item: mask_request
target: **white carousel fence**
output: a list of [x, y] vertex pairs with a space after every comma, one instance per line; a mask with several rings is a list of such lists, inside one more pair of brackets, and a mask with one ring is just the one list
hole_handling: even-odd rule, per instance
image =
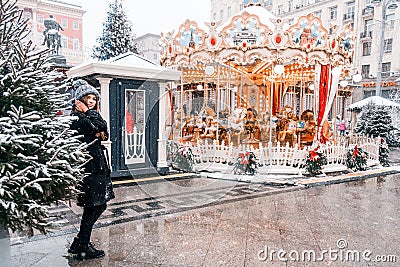
[[[202, 142], [198, 141], [196, 145], [189, 143], [185, 144], [191, 147], [195, 160], [194, 171], [205, 171], [231, 173], [234, 164], [240, 152], [251, 151], [256, 155], [259, 165], [259, 174], [269, 174], [273, 173], [282, 174], [298, 174], [302, 173], [309, 147], [305, 147], [301, 150], [298, 146], [290, 147], [289, 144], [283, 145], [278, 142], [276, 146], [271, 143], [259, 143], [258, 148], [248, 145], [233, 146], [232, 144], [227, 145], [223, 143], [219, 144], [214, 140], [213, 142]], [[321, 151], [326, 155], [328, 163], [324, 168], [324, 172], [342, 171], [347, 169], [346, 164], [347, 152], [356, 145], [368, 153], [368, 166], [379, 164], [379, 150], [380, 138], [370, 138], [358, 135], [343, 137], [338, 138], [336, 144], [324, 145], [320, 146]]]

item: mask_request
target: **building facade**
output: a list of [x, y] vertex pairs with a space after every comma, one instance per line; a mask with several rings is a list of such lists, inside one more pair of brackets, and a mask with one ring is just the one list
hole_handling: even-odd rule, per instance
[[[356, 47], [354, 59], [354, 68], [353, 73], [361, 73], [363, 78], [359, 83], [355, 84], [350, 80], [350, 86], [353, 86], [353, 91], [352, 102], [360, 100], [371, 95], [375, 95], [376, 80], [378, 75], [378, 59], [382, 54], [381, 81], [381, 96], [389, 98], [391, 93], [398, 88], [395, 80], [400, 77], [400, 54], [395, 51], [396, 44], [400, 44], [400, 6], [395, 9], [395, 0], [388, 4], [386, 9], [382, 10], [383, 2], [388, 2], [388, 0], [381, 1], [367, 0], [290, 0], [286, 1], [274, 0], [211, 0], [211, 19], [225, 21], [233, 15], [245, 7], [246, 4], [253, 3], [260, 4], [275, 15], [285, 20], [290, 24], [297, 17], [311, 13], [321, 18], [322, 22], [327, 25], [341, 25], [350, 23], [355, 33], [356, 39]], [[381, 46], [381, 34], [383, 30], [383, 41]], [[385, 22], [382, 28], [382, 21]]]
[[39, 47], [45, 47], [44, 43], [44, 35], [43, 33], [45, 29], [44, 20], [50, 18], [51, 14], [62, 28], [59, 32], [61, 36], [61, 46], [59, 54], [66, 57], [67, 65], [76, 65], [85, 61], [88, 57], [88, 53], [83, 46], [83, 41], [82, 26], [83, 28], [82, 17], [85, 12], [78, 1], [68, 0], [19, 0], [16, 5], [23, 10], [23, 16], [28, 19], [28, 23], [31, 29], [31, 38], [34, 44]]
[[159, 43], [160, 39], [160, 35], [158, 35], [149, 33], [134, 39], [133, 41], [137, 46], [138, 53], [153, 63], [160, 65], [160, 47]]

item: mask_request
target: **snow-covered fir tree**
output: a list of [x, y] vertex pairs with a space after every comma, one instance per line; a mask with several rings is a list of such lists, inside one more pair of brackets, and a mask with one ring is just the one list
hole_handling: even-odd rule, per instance
[[56, 111], [65, 106], [68, 100], [68, 94], [60, 93], [66, 90], [67, 84], [48, 62], [48, 50], [36, 50], [31, 41], [27, 37], [29, 33], [27, 22], [13, 0], [0, 0], [0, 154], [0, 230], [10, 229], [13, 231], [20, 230], [32, 235], [34, 228], [45, 233], [49, 225], [48, 206], [57, 201], [70, 198], [73, 193], [78, 182], [82, 179], [84, 174], [82, 166], [88, 159], [88, 155], [85, 151], [86, 145], [82, 144], [70, 129], [71, 117], [56, 116]]
[[361, 117], [358, 119], [356, 127], [355, 132], [372, 137], [376, 137], [380, 136], [386, 140], [389, 133], [393, 129], [392, 120], [388, 109], [386, 109], [381, 106], [377, 106], [371, 103], [366, 106], [362, 111]]
[[103, 25], [102, 35], [97, 38], [97, 43], [93, 49], [93, 57], [102, 60], [106, 60], [110, 58], [114, 57], [127, 52], [133, 52], [138, 53], [133, 41], [134, 35], [132, 29], [132, 23], [128, 19], [123, 7], [123, 4], [121, 0], [115, 0], [109, 4], [109, 9], [107, 12], [107, 17]]

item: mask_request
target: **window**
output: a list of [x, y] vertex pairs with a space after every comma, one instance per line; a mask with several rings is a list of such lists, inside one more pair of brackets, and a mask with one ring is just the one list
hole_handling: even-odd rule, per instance
[[394, 28], [395, 20], [395, 14], [388, 14], [390, 15], [386, 15], [385, 20], [386, 24], [385, 22], [385, 25], [387, 29], [392, 29]]
[[391, 66], [391, 62], [384, 62], [386, 63], [382, 63], [382, 71], [381, 76], [384, 77], [389, 77], [390, 75]]
[[293, 9], [293, 0], [289, 0], [288, 10], [290, 13]]
[[370, 69], [370, 65], [362, 65], [362, 70], [361, 74], [363, 78], [369, 78]]
[[347, 6], [347, 13], [349, 14], [353, 14], [354, 16], [355, 8], [355, 2], [353, 1], [354, 2], [349, 2]]
[[279, 15], [283, 14], [283, 5], [278, 5], [278, 15]]
[[347, 14], [344, 14], [344, 20], [349, 19], [354, 19], [355, 9], [355, 2], [353, 1], [354, 2], [349, 2], [347, 5]]
[[231, 5], [230, 7], [229, 5], [228, 10], [227, 16], [230, 17], [231, 17]]
[[24, 14], [24, 18], [29, 20], [30, 18], [31, 20], [31, 13], [28, 11], [27, 13], [25, 10]]
[[363, 45], [363, 54], [362, 54], [363, 56], [367, 56], [371, 54], [371, 42], [364, 42]]
[[213, 20], [216, 21], [217, 19], [217, 13], [213, 13]]
[[64, 36], [61, 38], [61, 46], [66, 49], [68, 49], [68, 37]]
[[223, 19], [224, 15], [224, 11], [222, 10], [220, 10], [220, 19]]
[[68, 20], [65, 18], [61, 18], [61, 27], [66, 28], [68, 28]]
[[243, 10], [244, 6], [243, 4], [240, 4], [240, 10]]
[[79, 30], [79, 22], [77, 21], [73, 21], [73, 30]]
[[307, 0], [302, 0], [301, 2], [301, 6], [304, 7], [307, 5]]
[[392, 51], [393, 38], [388, 38], [390, 39], [385, 39], [384, 42], [384, 52], [387, 53], [391, 53]]
[[79, 39], [73, 39], [73, 50], [79, 50]]
[[123, 148], [122, 146], [123, 155], [125, 155], [125, 164], [146, 163], [145, 140], [144, 136], [146, 128], [146, 107], [145, 90], [125, 89], [125, 124], [122, 131], [125, 140]]
[[335, 20], [333, 19], [337, 19], [337, 13], [338, 7], [336, 6], [332, 7], [330, 9], [330, 19]]
[[364, 29], [365, 33], [370, 34], [368, 33], [372, 31], [373, 23], [373, 19], [367, 19], [369, 20], [365, 20], [365, 22]]
[[314, 13], [315, 16], [321, 18], [322, 11], [320, 10], [316, 11]]
[[38, 23], [43, 23], [44, 22], [44, 18], [43, 15], [39, 14], [38, 13], [37, 18]]

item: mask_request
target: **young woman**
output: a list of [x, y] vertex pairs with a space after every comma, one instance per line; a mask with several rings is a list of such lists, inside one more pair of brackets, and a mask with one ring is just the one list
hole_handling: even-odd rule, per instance
[[93, 226], [100, 216], [106, 210], [106, 203], [110, 200], [115, 197], [112, 187], [110, 176], [110, 170], [104, 152], [104, 147], [100, 142], [108, 139], [107, 124], [98, 111], [98, 103], [100, 96], [96, 89], [91, 86], [84, 80], [79, 80], [74, 83], [75, 91], [75, 104], [71, 115], [79, 118], [72, 123], [71, 128], [77, 131], [77, 134], [82, 135], [82, 141], [91, 145], [87, 148], [92, 159], [85, 165], [85, 171], [87, 174], [79, 188], [81, 192], [78, 196], [77, 205], [83, 207], [83, 213], [81, 221], [80, 230], [77, 236], [74, 240], [68, 252], [72, 254], [76, 254], [77, 260], [89, 259], [103, 257], [105, 254], [103, 250], [96, 250], [90, 240], [90, 238]]

